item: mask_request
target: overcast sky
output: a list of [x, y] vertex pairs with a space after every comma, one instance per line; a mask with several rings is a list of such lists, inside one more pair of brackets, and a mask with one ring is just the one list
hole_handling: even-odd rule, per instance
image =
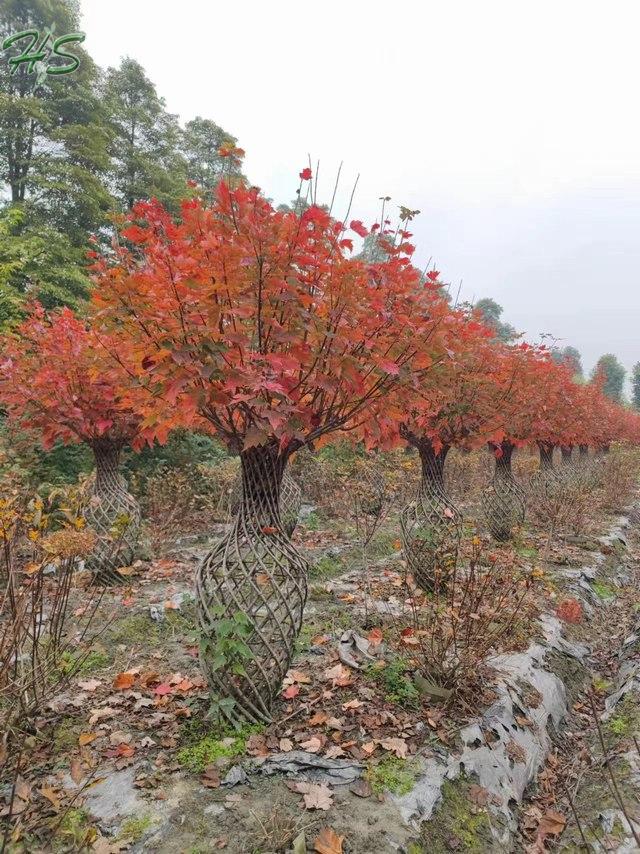
[[213, 2], [209, 0], [81, 0], [85, 46], [100, 66], [115, 65], [125, 54], [139, 60], [172, 111], [185, 121], [197, 115], [212, 119], [235, 136], [246, 151], [246, 175], [278, 202], [292, 199], [308, 155], [320, 160], [320, 193], [329, 198], [338, 164], [344, 160], [342, 207], [357, 173], [360, 177], [352, 216], [373, 223], [381, 195], [422, 212], [413, 225], [419, 265], [432, 258], [446, 280], [462, 284], [462, 300], [490, 296], [504, 306], [504, 318], [533, 340], [545, 331], [579, 348], [588, 371], [603, 352], [615, 352], [628, 369], [640, 358], [640, 111], [638, 107], [640, 3], [575, 0], [523, 2], [406, 0], [400, 4], [355, 0]]

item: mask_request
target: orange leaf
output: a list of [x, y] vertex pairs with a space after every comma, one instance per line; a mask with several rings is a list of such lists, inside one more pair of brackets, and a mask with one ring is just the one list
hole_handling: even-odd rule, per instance
[[337, 835], [330, 827], [324, 827], [314, 842], [314, 851], [317, 854], [342, 854], [343, 850], [343, 842], [346, 837]]

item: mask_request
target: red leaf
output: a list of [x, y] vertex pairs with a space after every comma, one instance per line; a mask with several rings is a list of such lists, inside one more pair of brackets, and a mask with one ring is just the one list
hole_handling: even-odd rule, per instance
[[304, 181], [309, 180], [312, 178], [312, 172], [311, 168], [307, 167], [306, 167], [299, 173], [299, 177]]
[[354, 231], [361, 237], [366, 237], [369, 232], [360, 220], [352, 220], [350, 224], [350, 228]]

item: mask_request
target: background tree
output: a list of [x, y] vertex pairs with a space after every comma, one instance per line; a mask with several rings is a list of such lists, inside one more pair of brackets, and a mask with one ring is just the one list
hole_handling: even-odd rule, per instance
[[187, 178], [208, 194], [208, 201], [213, 200], [213, 194], [218, 183], [223, 176], [232, 185], [243, 178], [242, 167], [244, 152], [238, 147], [238, 140], [212, 121], [198, 116], [185, 124], [182, 136], [182, 147], [187, 163]]
[[[112, 201], [104, 183], [108, 162], [108, 131], [97, 89], [98, 69], [81, 45], [73, 44], [73, 52], [80, 60], [80, 65], [72, 75], [47, 75], [41, 83], [24, 63], [12, 74], [7, 58], [20, 52], [26, 45], [22, 40], [9, 48], [0, 64], [0, 180], [6, 187], [12, 204], [29, 204], [33, 216], [62, 231], [77, 246], [85, 241], [87, 231], [94, 231], [103, 224]], [[0, 42], [9, 35], [28, 29], [37, 29], [43, 38], [47, 28], [54, 27], [56, 36], [77, 31], [79, 26], [77, 4], [63, 0], [24, 2], [8, 0], [0, 12]], [[46, 62], [52, 66], [65, 60], [52, 56]]]
[[603, 377], [603, 391], [606, 396], [619, 403], [622, 402], [623, 396], [624, 382], [626, 373], [625, 369], [614, 354], [604, 354], [597, 362], [592, 372], [592, 379], [595, 379], [600, 373]]
[[514, 327], [502, 321], [503, 308], [493, 298], [484, 298], [479, 300], [475, 303], [474, 307], [480, 314], [485, 324], [494, 330], [495, 337], [500, 341], [505, 342], [511, 341], [518, 336]]
[[26, 298], [36, 298], [46, 309], [66, 305], [78, 308], [88, 296], [90, 281], [86, 271], [85, 252], [81, 247], [74, 246], [66, 234], [43, 222], [29, 219], [27, 211], [23, 205], [13, 205], [0, 210], [0, 329], [8, 327], [23, 315]]
[[631, 381], [632, 387], [632, 405], [636, 410], [640, 411], [640, 361], [632, 367], [632, 377]]
[[551, 355], [554, 361], [559, 364], [566, 363], [570, 368], [576, 378], [583, 379], [584, 373], [582, 363], [581, 355], [578, 349], [570, 345], [563, 348], [552, 348]]
[[104, 100], [112, 133], [110, 151], [112, 162], [111, 175], [116, 196], [125, 209], [131, 209], [136, 201], [156, 197], [170, 208], [176, 209], [179, 200], [186, 195], [187, 161], [180, 151], [181, 131], [176, 117], [166, 111], [164, 102], [138, 62], [124, 57], [119, 67], [108, 69], [104, 86]]

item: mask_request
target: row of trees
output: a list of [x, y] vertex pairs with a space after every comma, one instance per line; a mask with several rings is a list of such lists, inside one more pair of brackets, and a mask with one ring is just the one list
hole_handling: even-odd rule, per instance
[[[68, 309], [47, 313], [38, 305], [16, 331], [6, 337], [0, 368], [0, 397], [10, 417], [41, 431], [45, 441], [82, 441], [90, 445], [97, 459], [92, 513], [99, 533], [108, 524], [129, 547], [133, 515], [117, 466], [123, 446], [165, 441], [171, 430], [186, 427], [216, 435], [241, 460], [242, 499], [232, 528], [198, 569], [197, 583], [203, 666], [225, 716], [265, 721], [288, 667], [306, 599], [306, 564], [283, 528], [280, 503], [281, 484], [291, 456], [303, 446], [317, 446], [339, 431], [372, 448], [385, 449], [405, 441], [418, 448], [423, 462], [422, 496], [433, 493], [450, 447], [473, 448], [489, 442], [503, 476], [514, 447], [536, 443], [544, 466], [552, 465], [553, 447], [606, 449], [614, 441], [640, 443], [640, 417], [610, 400], [603, 392], [603, 378], [579, 385], [568, 362], [556, 363], [546, 348], [500, 342], [475, 310], [450, 307], [435, 270], [424, 276], [413, 266], [411, 236], [403, 225], [339, 223], [323, 208], [311, 204], [299, 212], [275, 208], [254, 188], [221, 182], [213, 199], [204, 193], [182, 202], [178, 216], [158, 200], [136, 203], [110, 249], [93, 251], [94, 286], [90, 313], [81, 319]], [[353, 234], [373, 238], [380, 248], [375, 261], [353, 255]], [[303, 190], [313, 176], [308, 168], [299, 173]], [[99, 554], [100, 573], [114, 566]]]

